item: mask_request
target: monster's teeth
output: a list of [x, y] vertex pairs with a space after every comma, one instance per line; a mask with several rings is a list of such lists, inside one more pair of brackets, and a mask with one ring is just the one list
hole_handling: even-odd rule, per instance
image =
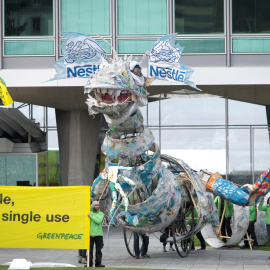
[[114, 90], [113, 93], [114, 99], [117, 100], [118, 95], [119, 97], [120, 91], [118, 90]]
[[132, 93], [131, 99], [132, 101], [136, 100], [136, 95]]
[[98, 101], [102, 100], [101, 95], [102, 94], [97, 94], [96, 97], [97, 102]]
[[107, 89], [103, 88], [102, 87], [101, 91], [103, 94], [107, 93]]
[[102, 95], [100, 91], [100, 89], [96, 89], [95, 94], [96, 99], [97, 101], [101, 100]]
[[113, 93], [111, 94], [113, 97], [114, 103], [117, 99], [117, 90], [113, 90]]
[[113, 94], [114, 90], [112, 89], [108, 89], [108, 94], [111, 95]]

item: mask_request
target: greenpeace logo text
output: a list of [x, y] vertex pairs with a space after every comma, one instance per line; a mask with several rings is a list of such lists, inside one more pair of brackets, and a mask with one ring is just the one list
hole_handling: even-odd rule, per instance
[[99, 70], [99, 64], [90, 64], [92, 65], [78, 66], [73, 66], [67, 67], [67, 78], [76, 77], [82, 77], [80, 78], [88, 77], [92, 74]]
[[163, 67], [150, 65], [150, 77], [156, 77], [165, 79], [174, 80], [182, 82], [184, 81], [186, 73], [186, 71], [175, 68]]
[[44, 239], [55, 239], [68, 240], [70, 239], [75, 240], [82, 239], [83, 234], [79, 234], [65, 233], [41, 233], [41, 232], [37, 234], [37, 238], [41, 240]]

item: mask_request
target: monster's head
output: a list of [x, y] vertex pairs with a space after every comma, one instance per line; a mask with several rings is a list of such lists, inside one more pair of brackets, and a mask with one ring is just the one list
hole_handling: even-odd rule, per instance
[[147, 92], [145, 86], [145, 79], [141, 71], [142, 68], [140, 62], [132, 61], [132, 57], [124, 58], [124, 59], [116, 57], [111, 63], [104, 60], [100, 67], [98, 72], [96, 72], [94, 76], [90, 77], [85, 87], [85, 93], [89, 93], [88, 98], [86, 102], [89, 108], [89, 113], [92, 114], [103, 113], [107, 122], [110, 124], [119, 124], [127, 120], [138, 107], [147, 105]]

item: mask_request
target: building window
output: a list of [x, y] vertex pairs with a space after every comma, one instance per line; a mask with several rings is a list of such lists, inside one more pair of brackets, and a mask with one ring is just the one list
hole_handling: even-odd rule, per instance
[[[207, 169], [213, 173], [218, 173], [235, 183], [243, 185], [247, 183], [251, 184], [267, 169], [270, 160], [269, 133], [267, 118], [265, 111], [265, 106], [225, 99], [216, 97], [196, 98], [184, 97], [184, 93], [174, 91], [166, 94], [166, 99], [150, 102], [143, 111], [145, 123], [150, 128], [154, 135], [156, 144], [158, 142], [162, 154], [167, 154], [181, 159], [195, 170]], [[154, 100], [153, 96], [148, 100]]]
[[33, 0], [33, 5], [38, 6], [42, 5], [41, 4], [41, 0]]
[[269, 168], [270, 152], [269, 139], [269, 135], [268, 128], [266, 127], [262, 127], [253, 130], [254, 134], [253, 133], [254, 147], [254, 179], [256, 180], [260, 175], [260, 174], [266, 170], [266, 168]]
[[233, 100], [229, 100], [228, 103], [228, 117], [229, 125], [267, 125], [267, 117], [265, 109], [265, 106], [261, 105], [238, 101]]
[[[205, 98], [181, 98], [181, 94], [179, 98], [166, 99], [161, 101], [161, 125], [199, 125], [225, 125], [225, 100], [222, 98], [213, 97]], [[150, 112], [149, 116], [153, 118], [156, 116]], [[150, 117], [149, 121], [152, 126], [152, 121]], [[174, 95], [177, 96], [177, 94]]]
[[156, 41], [156, 39], [118, 39], [118, 53], [121, 54], [143, 54], [147, 51], [150, 51]]
[[175, 32], [176, 32], [182, 35], [197, 34], [224, 34], [224, 1], [222, 0], [175, 0]]
[[167, 34], [167, 1], [165, 0], [118, 0], [118, 35], [163, 35]]
[[20, 155], [12, 154], [3, 154], [2, 152], [0, 159], [0, 168], [4, 170], [0, 171], [2, 175], [0, 179], [0, 185], [17, 186], [23, 185], [26, 186], [36, 186], [37, 175], [36, 174], [36, 164], [37, 154], [25, 154]]
[[[4, 19], [5, 23], [4, 28], [4, 34], [6, 37], [17, 36], [53, 36], [53, 0], [34, 1], [20, 0], [4, 0]], [[37, 5], [38, 2], [41, 5]]]
[[232, 38], [232, 52], [235, 53], [270, 53], [270, 38]]
[[4, 43], [4, 55], [53, 55], [54, 53], [54, 41], [52, 40], [5, 40]]
[[193, 169], [199, 171], [203, 168], [206, 168], [213, 173], [218, 173], [222, 175], [226, 174], [226, 134], [225, 129], [217, 128], [202, 128], [198, 129], [194, 128], [190, 128], [174, 129], [173, 132], [169, 129], [161, 129], [161, 154], [167, 154], [176, 158], [182, 159], [185, 162]]
[[232, 0], [232, 33], [235, 34], [241, 33], [245, 34], [249, 33], [256, 34], [261, 34], [270, 33], [270, 22], [269, 18], [270, 2], [269, 0]]
[[40, 17], [34, 17], [36, 18], [32, 18], [32, 23], [33, 33], [40, 34], [41, 28], [41, 22]]
[[77, 32], [82, 33], [88, 35], [103, 35], [110, 36], [110, 0], [82, 0], [78, 1], [70, 0], [61, 0], [61, 31], [66, 32]]
[[225, 39], [223, 38], [187, 38], [183, 39], [177, 39], [176, 41], [179, 45], [184, 47], [184, 49], [183, 53], [225, 53]]

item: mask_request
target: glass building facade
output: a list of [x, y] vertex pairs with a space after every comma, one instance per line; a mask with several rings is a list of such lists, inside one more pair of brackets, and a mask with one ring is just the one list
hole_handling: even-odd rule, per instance
[[[55, 114], [55, 109], [51, 108], [14, 102], [11, 107], [17, 108], [28, 118], [35, 121], [43, 131], [47, 133], [47, 140], [48, 152], [21, 154], [0, 154], [0, 166], [3, 173], [0, 180], [0, 185], [21, 185], [16, 181], [29, 181], [24, 183], [24, 185], [41, 186], [57, 186], [61, 185], [59, 150], [58, 142], [57, 129]], [[25, 179], [20, 178], [22, 174]]]
[[270, 31], [270, 24], [268, 16], [270, 2], [266, 0], [250, 0], [244, 1], [232, 0], [228, 1], [220, 0], [131, 0], [82, 0], [78, 1], [66, 0], [30, 0], [3, 0], [2, 15], [4, 19], [4, 29], [3, 33], [4, 43], [4, 56], [17, 55], [42, 55], [47, 56], [60, 54], [58, 47], [62, 35], [57, 36], [55, 31], [64, 32], [78, 32], [93, 36], [100, 35], [108, 39], [120, 54], [130, 53], [137, 54], [143, 54], [150, 49], [157, 37], [176, 32], [178, 40], [186, 49], [183, 54], [217, 53], [221, 54], [232, 53], [269, 53]]
[[[185, 48], [182, 56], [193, 61], [195, 66], [200, 67], [209, 65], [229, 67], [238, 64], [243, 65], [242, 55], [260, 55], [266, 56], [270, 54], [270, 23], [269, 16], [270, 2], [266, 0], [155, 0], [50, 0], [0, 0], [2, 4], [1, 14], [3, 22], [0, 64], [0, 69], [12, 65], [14, 57], [21, 58], [52, 57], [50, 65], [62, 55], [61, 45], [63, 41], [62, 32], [78, 32], [96, 37], [108, 54], [112, 53], [111, 47], [98, 36], [101, 36], [114, 47], [119, 54], [131, 54], [141, 56], [152, 47], [155, 41], [164, 35], [177, 32], [177, 42]], [[170, 99], [162, 95], [142, 109], [146, 125], [150, 127], [163, 153], [169, 154], [183, 160], [196, 170], [205, 169], [222, 174], [226, 178], [238, 183], [252, 183], [256, 177], [268, 168], [269, 160], [269, 130], [265, 106], [214, 97], [206, 97], [199, 95], [195, 98], [185, 97], [179, 98], [172, 94]], [[60, 184], [60, 173], [57, 132], [54, 108], [15, 103], [14, 106], [19, 108], [26, 116], [39, 122], [42, 129], [48, 133], [48, 177], [50, 186]], [[261, 58], [265, 66], [268, 58]]]
[[269, 132], [266, 110], [265, 106], [230, 100], [218, 97], [176, 98], [164, 99], [162, 94], [159, 101], [149, 103], [148, 106], [142, 109], [146, 125], [150, 127], [161, 149], [161, 153], [170, 155], [183, 160], [193, 168], [198, 171], [202, 169], [206, 169], [214, 173], [220, 174], [225, 178], [239, 184], [253, 183], [261, 173], [267, 169], [270, 161]]

